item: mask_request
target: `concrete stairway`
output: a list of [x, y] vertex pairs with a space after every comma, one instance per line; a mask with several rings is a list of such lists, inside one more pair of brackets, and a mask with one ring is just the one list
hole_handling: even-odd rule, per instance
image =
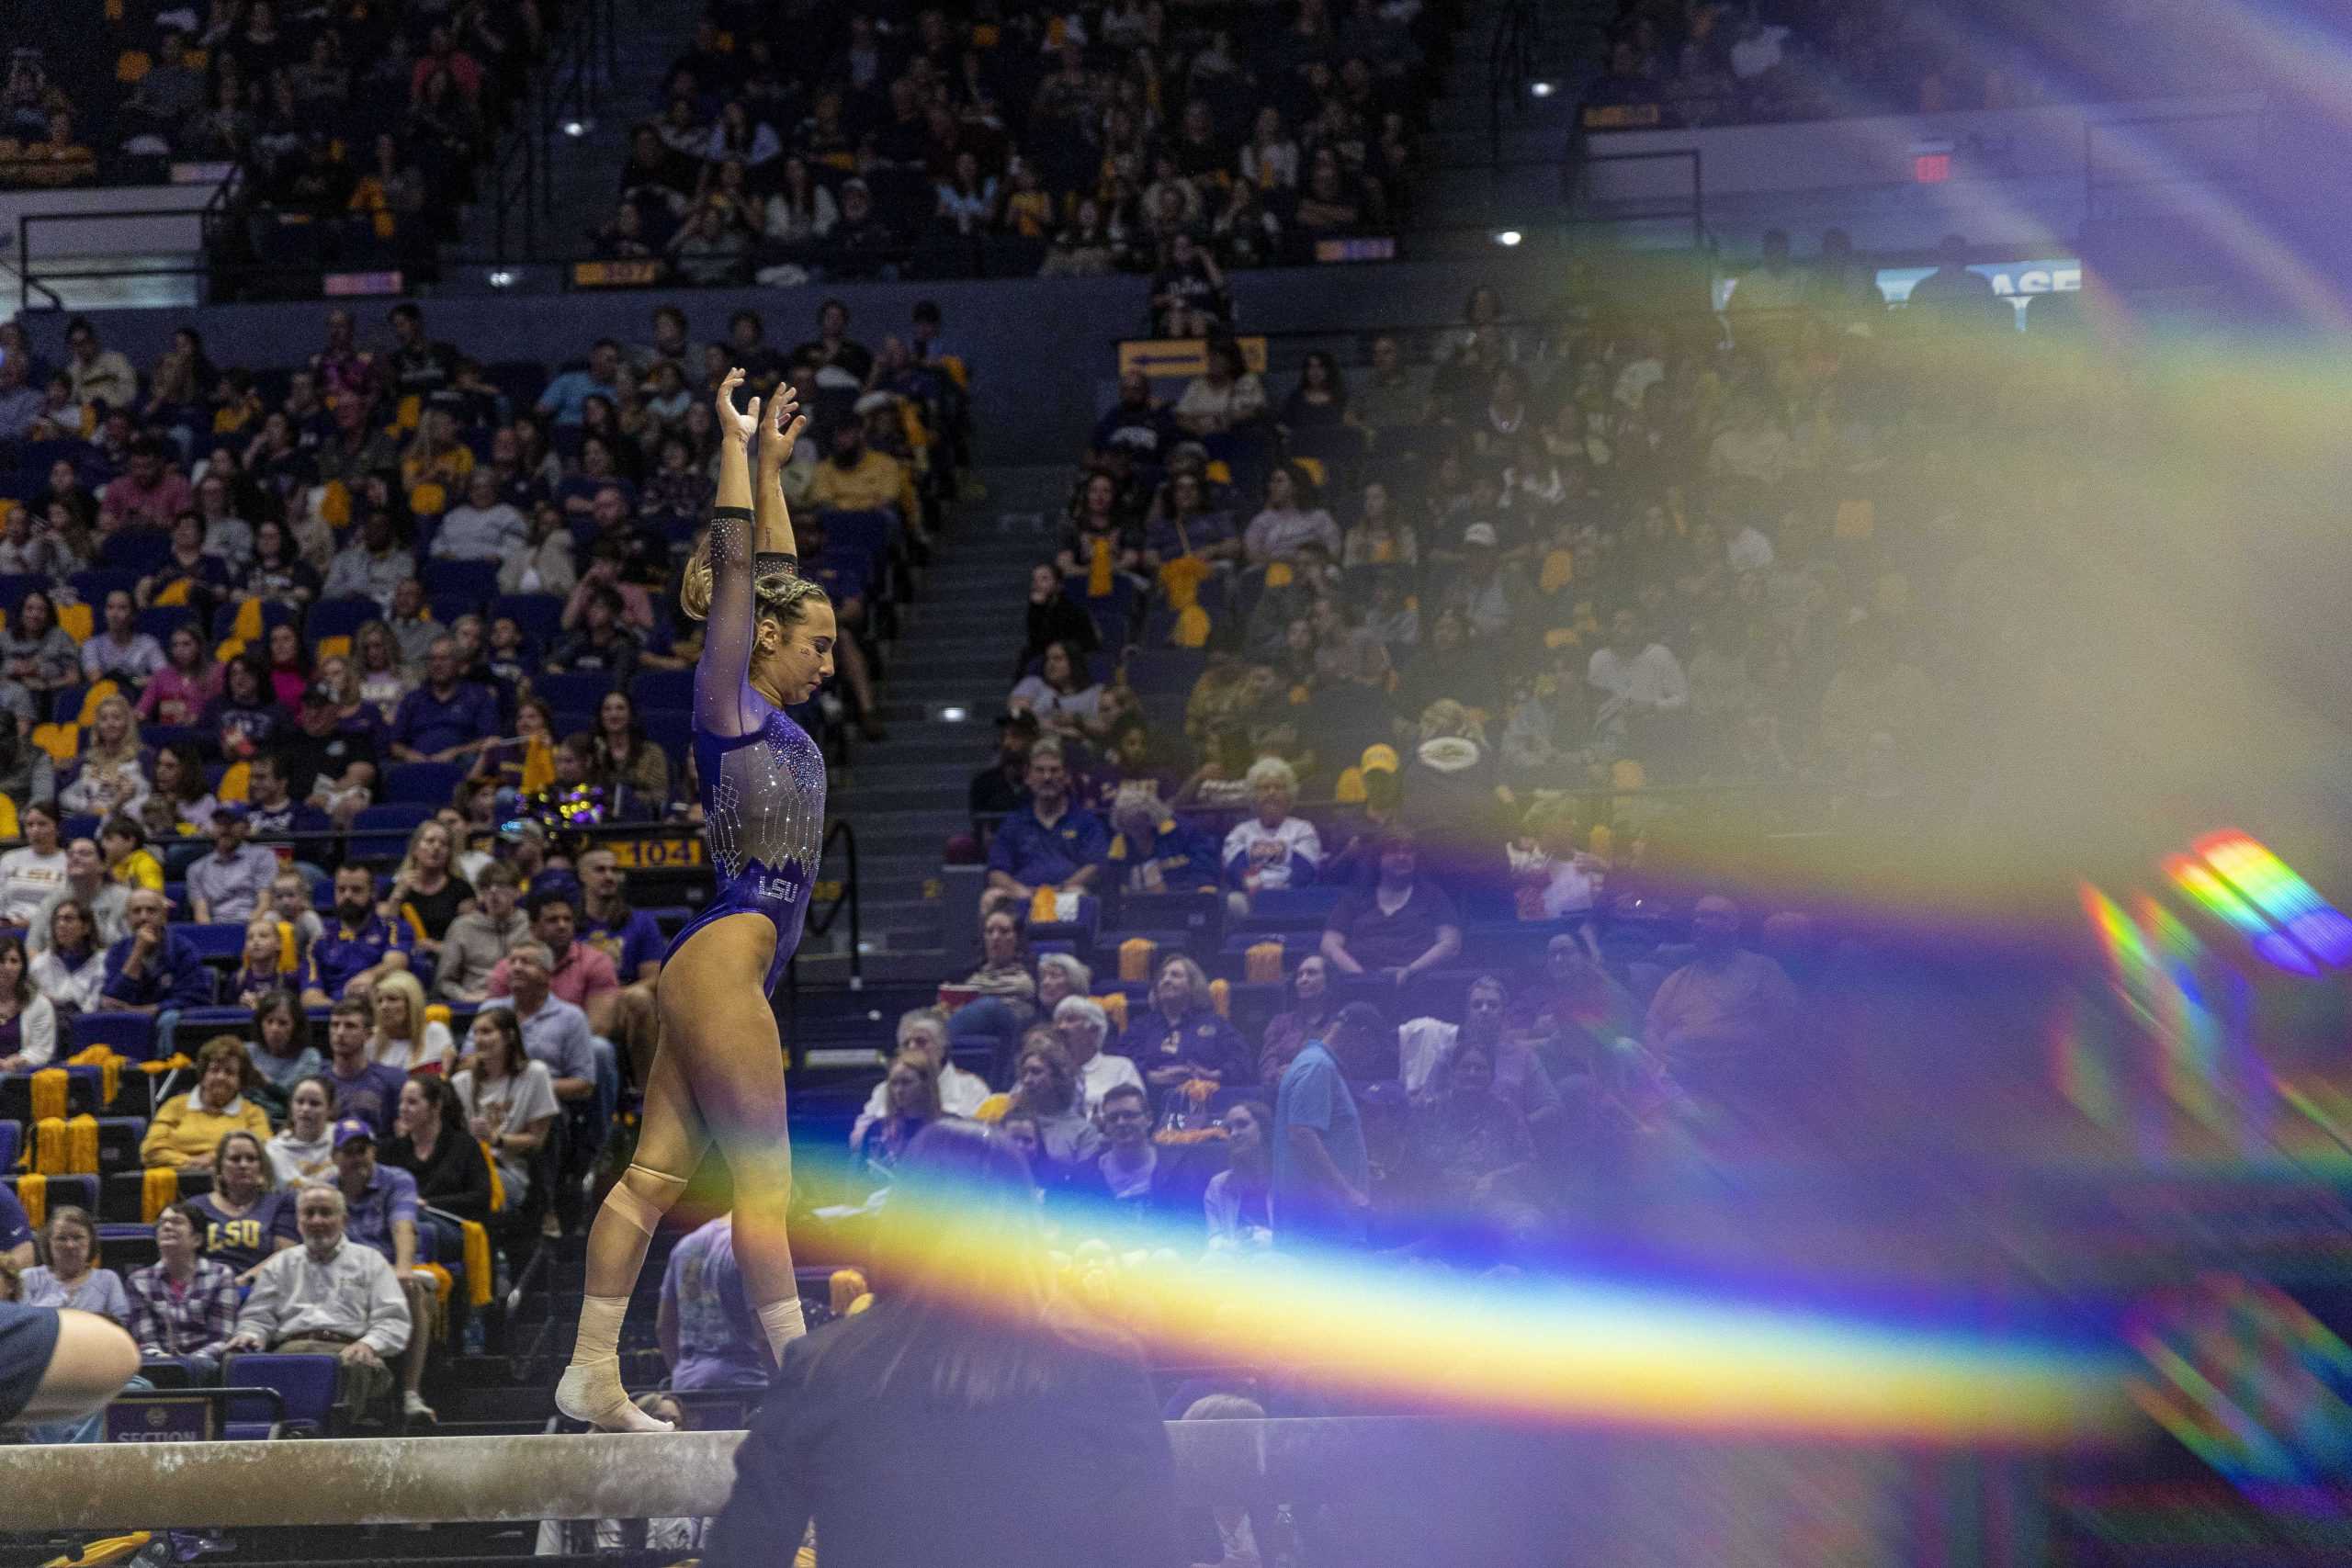
[[[986, 500], [966, 507], [949, 529], [915, 601], [903, 611], [902, 635], [891, 652], [883, 695], [888, 740], [856, 745], [849, 767], [836, 770], [831, 789], [833, 812], [850, 822], [857, 840], [865, 983], [932, 982], [968, 968], [972, 953], [943, 951], [943, 910], [936, 886], [945, 839], [968, 826], [966, 792], [970, 776], [993, 755], [997, 735], [991, 721], [1012, 682], [1012, 662], [1022, 641], [1027, 573], [1049, 550], [1069, 473], [1066, 466], [981, 468]], [[822, 985], [848, 978], [846, 917], [821, 941], [803, 944], [802, 983]], [[847, 869], [838, 857], [824, 868], [833, 877]]]

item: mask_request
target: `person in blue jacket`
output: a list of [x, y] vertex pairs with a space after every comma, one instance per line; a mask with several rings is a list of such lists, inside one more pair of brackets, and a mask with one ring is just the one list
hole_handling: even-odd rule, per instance
[[125, 908], [126, 935], [107, 950], [99, 1010], [153, 1013], [209, 1005], [213, 999], [213, 978], [192, 942], [169, 929], [167, 904], [162, 892], [141, 888], [130, 895]]
[[1205, 832], [1176, 817], [1151, 793], [1123, 793], [1111, 809], [1114, 832], [1106, 856], [1113, 884], [1126, 893], [1185, 892], [1216, 888], [1219, 876], [1216, 846]]

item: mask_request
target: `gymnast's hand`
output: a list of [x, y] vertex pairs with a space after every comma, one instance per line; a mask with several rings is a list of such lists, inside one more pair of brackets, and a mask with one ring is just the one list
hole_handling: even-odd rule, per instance
[[729, 369], [716, 390], [715, 406], [718, 421], [723, 438], [739, 446], [747, 446], [759, 427], [761, 400], [757, 396], [750, 399], [746, 409], [740, 411], [734, 405], [734, 394], [744, 379], [744, 371], [739, 367]]
[[788, 382], [779, 387], [771, 401], [769, 427], [760, 447], [759, 455], [763, 467], [780, 467], [790, 459], [797, 440], [807, 426], [807, 417], [801, 412]]

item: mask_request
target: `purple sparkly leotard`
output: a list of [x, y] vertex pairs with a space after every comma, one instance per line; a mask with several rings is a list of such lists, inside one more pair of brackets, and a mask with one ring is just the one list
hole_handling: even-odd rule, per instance
[[825, 827], [826, 769], [821, 751], [800, 726], [752, 688], [747, 676], [756, 621], [750, 513], [732, 508], [716, 510], [709, 537], [713, 586], [705, 649], [696, 668], [695, 748], [708, 846], [718, 886], [712, 902], [680, 931], [668, 950], [671, 957], [701, 928], [733, 914], [766, 915], [775, 929], [776, 944], [764, 986], [772, 993], [797, 946], [820, 861]]

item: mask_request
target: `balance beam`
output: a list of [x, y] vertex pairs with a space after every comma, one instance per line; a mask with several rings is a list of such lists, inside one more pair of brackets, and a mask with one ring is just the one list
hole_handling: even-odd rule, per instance
[[[707, 1516], [719, 1512], [732, 1485], [741, 1431], [37, 1446], [0, 1449], [0, 1532], [109, 1529], [381, 1525]], [[1463, 1461], [1493, 1436], [1445, 1423], [1412, 1419], [1317, 1418], [1168, 1423], [1182, 1495], [1192, 1503], [1299, 1500], [1385, 1478], [1404, 1486]]]

